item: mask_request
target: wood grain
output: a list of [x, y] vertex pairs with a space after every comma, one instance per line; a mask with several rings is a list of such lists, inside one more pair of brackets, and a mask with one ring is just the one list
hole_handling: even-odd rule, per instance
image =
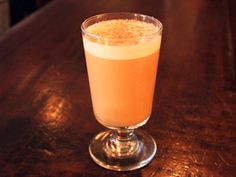
[[[57, 0], [50, 3], [14, 27], [0, 39], [0, 167], [0, 177], [65, 177], [92, 176], [156, 177], [234, 177], [236, 173], [236, 110], [235, 73], [234, 44], [235, 37], [230, 33], [232, 20], [228, 1], [184, 0], [180, 2], [176, 0], [171, 1], [163, 0], [157, 1], [153, 0], [141, 1], [130, 0], [126, 1], [113, 0], [109, 1], [103, 0], [97, 1], [89, 0], [85, 1], [73, 0]], [[149, 121], [143, 128], [157, 140], [158, 151], [153, 161], [147, 167], [131, 172], [114, 172], [102, 169], [91, 160], [88, 153], [88, 145], [93, 137], [100, 131], [105, 129], [95, 120], [93, 115], [81, 37], [80, 24], [89, 16], [101, 13], [115, 11], [126, 11], [142, 13], [154, 16], [163, 22], [164, 28], [157, 84], [152, 115]]]

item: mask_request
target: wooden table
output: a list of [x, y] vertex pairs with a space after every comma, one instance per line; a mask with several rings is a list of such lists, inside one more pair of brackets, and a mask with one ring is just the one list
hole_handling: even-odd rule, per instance
[[[94, 1], [90, 0], [56, 0], [14, 27], [0, 39], [0, 177], [77, 177], [82, 176], [91, 177], [95, 176], [138, 177], [234, 177], [236, 173], [236, 83], [235, 75], [236, 69], [233, 46], [235, 34], [232, 25], [236, 23], [230, 18], [229, 1], [185, 0], [180, 1], [160, 0], [139, 1], [131, 0], [124, 1], [116, 0], [109, 1], [105, 0]], [[152, 116], [147, 124], [142, 128], [154, 137], [157, 141], [158, 151], [153, 161], [147, 167], [131, 172], [114, 172], [106, 170], [96, 165], [91, 159], [88, 152], [88, 146], [92, 138], [100, 131], [105, 129], [94, 119], [91, 103], [80, 29], [81, 22], [91, 15], [114, 11], [128, 11], [142, 13], [157, 17], [163, 22], [164, 29], [157, 83]]]

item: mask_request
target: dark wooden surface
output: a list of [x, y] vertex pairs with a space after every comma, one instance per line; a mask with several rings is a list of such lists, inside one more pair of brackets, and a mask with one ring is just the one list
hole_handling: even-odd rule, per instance
[[[236, 176], [236, 89], [234, 48], [235, 34], [234, 28], [235, 24], [234, 10], [230, 4], [234, 1], [220, 0], [213, 1], [207, 0], [158, 0], [141, 1], [131, 0], [124, 1], [116, 0], [93, 0], [55, 0], [13, 28], [0, 39], [0, 177], [73, 177], [84, 176], [88, 177], [99, 176], [109, 177], [113, 176], [122, 177], [230, 177]], [[152, 163], [145, 168], [131, 172], [114, 172], [102, 169], [93, 162], [89, 156], [87, 147], [95, 134], [104, 129], [93, 117], [87, 76], [81, 38], [80, 25], [83, 20], [92, 15], [111, 11], [128, 11], [148, 14], [159, 18], [163, 23], [164, 29], [154, 106], [152, 115], [148, 123], [142, 128], [152, 135], [157, 141], [158, 151]]]

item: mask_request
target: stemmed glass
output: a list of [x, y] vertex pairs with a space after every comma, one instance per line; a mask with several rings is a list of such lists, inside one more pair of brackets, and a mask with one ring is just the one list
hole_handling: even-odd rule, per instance
[[94, 114], [98, 122], [110, 129], [96, 135], [89, 146], [89, 152], [93, 160], [99, 165], [107, 169], [118, 171], [127, 171], [140, 168], [148, 164], [153, 158], [156, 152], [156, 144], [154, 139], [147, 133], [137, 128], [145, 124], [148, 120], [151, 114], [156, 77], [162, 33], [162, 26], [161, 22], [154, 18], [146, 15], [131, 13], [108, 13], [91, 17], [84, 21], [81, 26], [85, 54], [91, 94]]

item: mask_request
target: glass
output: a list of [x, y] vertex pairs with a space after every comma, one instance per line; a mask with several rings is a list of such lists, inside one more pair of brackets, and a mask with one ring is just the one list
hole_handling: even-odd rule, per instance
[[118, 171], [126, 171], [138, 169], [148, 164], [153, 158], [156, 152], [156, 144], [154, 139], [145, 132], [136, 129], [145, 124], [149, 118], [151, 114], [158, 62], [162, 31], [162, 24], [156, 19], [152, 17], [140, 14], [130, 13], [108, 13], [91, 17], [84, 21], [81, 27], [88, 74], [94, 114], [98, 122], [110, 130], [102, 132], [95, 136], [89, 147], [89, 152], [93, 160], [99, 165], [107, 169]]

